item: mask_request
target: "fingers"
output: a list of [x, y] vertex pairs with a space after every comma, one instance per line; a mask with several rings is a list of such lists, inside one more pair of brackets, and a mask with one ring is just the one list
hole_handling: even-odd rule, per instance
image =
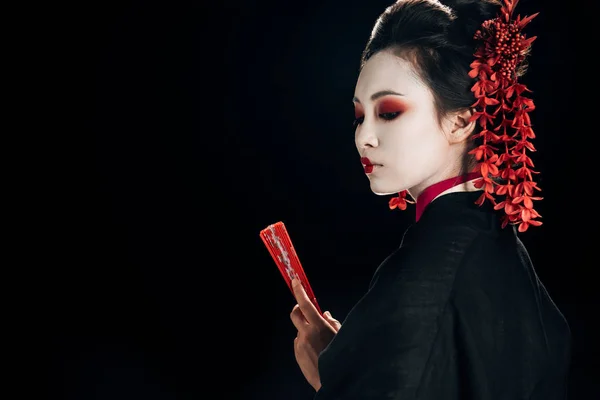
[[314, 305], [310, 300], [303, 287], [299, 279], [292, 279], [292, 288], [297, 301], [301, 311], [308, 322], [313, 324], [318, 322], [323, 319]]
[[330, 312], [329, 311], [325, 311], [323, 315], [326, 321], [334, 328], [336, 332], [341, 328], [341, 324], [337, 319], [333, 318]]
[[332, 316], [330, 312], [329, 311], [325, 311], [323, 314], [323, 315], [328, 322], [332, 322], [338, 324], [340, 324], [340, 322]]
[[302, 331], [305, 327], [309, 325], [309, 324], [306, 320], [298, 304], [296, 304], [290, 314], [290, 317], [294, 325], [298, 331]]

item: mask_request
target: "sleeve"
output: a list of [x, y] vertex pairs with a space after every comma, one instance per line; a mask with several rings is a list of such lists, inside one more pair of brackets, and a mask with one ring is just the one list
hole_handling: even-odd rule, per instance
[[[412, 400], [454, 399], [450, 393], [458, 391], [457, 353], [454, 336], [454, 315], [449, 300], [456, 272], [460, 265], [474, 238], [469, 234], [461, 235], [454, 232], [452, 239], [444, 243], [428, 243], [417, 248], [402, 248], [380, 268], [378, 280], [348, 315], [337, 336], [326, 351], [321, 354], [319, 365], [322, 386], [314, 400], [385, 399]], [[435, 385], [444, 392], [436, 392], [429, 384], [425, 398], [420, 388], [424, 381], [435, 381]]]

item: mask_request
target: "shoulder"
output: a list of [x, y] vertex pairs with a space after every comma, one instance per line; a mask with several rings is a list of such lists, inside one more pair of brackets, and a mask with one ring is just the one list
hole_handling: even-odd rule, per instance
[[477, 193], [453, 193], [436, 200], [423, 215], [420, 221], [414, 224], [404, 236], [402, 245], [395, 260], [399, 263], [407, 265], [419, 265], [422, 271], [446, 269], [455, 270], [461, 265], [480, 261], [485, 255], [484, 247], [488, 252], [497, 252], [508, 247], [516, 248], [517, 240], [516, 235], [511, 227], [502, 228], [500, 214], [490, 205], [479, 206], [474, 203]]
[[482, 241], [487, 239], [488, 235], [472, 225], [461, 223], [447, 223], [433, 226], [416, 224], [405, 236], [402, 245], [388, 261], [394, 264], [397, 270], [412, 270], [424, 273], [446, 270], [449, 272], [457, 268], [465, 259], [466, 255], [470, 253], [472, 248]]
[[[437, 199], [423, 215], [420, 221], [414, 224], [406, 231], [400, 247], [382, 262], [372, 279], [371, 288], [377, 287], [390, 291], [394, 296], [405, 297], [426, 295], [437, 296], [436, 290], [446, 296], [454, 286], [456, 278], [463, 281], [473, 278], [489, 279], [484, 275], [478, 273], [486, 269], [494, 268], [498, 269], [502, 263], [520, 264], [513, 255], [517, 255], [518, 245], [518, 238], [511, 227], [501, 228], [501, 223], [498, 213], [491, 207], [480, 207], [474, 204], [476, 193], [456, 193]], [[468, 272], [478, 269], [482, 270], [475, 274]]]
[[371, 283], [371, 287], [379, 286], [387, 291], [391, 291], [394, 296], [405, 297], [428, 295], [437, 298], [440, 292], [445, 299], [456, 286], [463, 289], [467, 286], [486, 282], [492, 286], [500, 274], [509, 274], [520, 269], [519, 242], [513, 229], [509, 227], [503, 230], [484, 229], [476, 222], [474, 223], [455, 223], [440, 225], [431, 230], [427, 227], [419, 229], [418, 224], [409, 229], [404, 238], [403, 244], [380, 265]]
[[371, 289], [376, 292], [383, 293], [401, 303], [412, 302], [419, 299], [441, 303], [447, 299], [453, 287], [456, 275], [462, 264], [471, 259], [471, 253], [484, 238], [478, 231], [467, 227], [445, 227], [424, 238], [415, 238], [423, 234], [418, 232], [408, 232], [405, 236], [405, 242], [380, 265], [371, 283]]

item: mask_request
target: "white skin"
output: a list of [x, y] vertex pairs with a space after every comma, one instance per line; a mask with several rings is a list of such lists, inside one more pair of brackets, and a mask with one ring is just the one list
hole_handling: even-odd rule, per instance
[[[357, 125], [355, 135], [355, 144], [361, 157], [367, 157], [374, 164], [379, 164], [367, 175], [370, 181], [371, 190], [377, 195], [389, 195], [406, 189], [415, 200], [426, 187], [444, 180], [461, 174], [463, 154], [467, 151], [467, 140], [474, 128], [476, 122], [470, 122], [471, 109], [447, 115], [439, 121], [435, 110], [433, 94], [419, 76], [412, 63], [388, 50], [377, 53], [366, 62], [359, 76], [355, 89], [354, 105], [357, 116]], [[370, 96], [385, 90], [401, 93], [401, 95], [389, 94], [373, 100]], [[448, 191], [467, 190], [474, 190], [470, 184], [464, 184]]]
[[294, 352], [296, 360], [303, 374], [310, 385], [317, 391], [321, 388], [321, 384], [318, 369], [318, 358], [320, 354], [329, 344], [333, 339], [341, 327], [341, 323], [332, 317], [330, 313], [326, 311], [321, 315], [309, 298], [304, 289], [296, 278], [292, 282], [292, 286], [297, 303], [290, 314], [291, 319], [298, 332], [294, 342]]
[[[435, 110], [433, 95], [418, 75], [412, 63], [386, 50], [376, 54], [365, 63], [356, 84], [354, 101], [356, 112], [359, 116], [355, 136], [356, 145], [360, 156], [369, 158], [372, 163], [379, 164], [368, 175], [372, 192], [381, 195], [392, 194], [407, 189], [414, 199], [428, 186], [461, 173], [463, 155], [467, 149], [467, 141], [474, 128], [474, 122], [469, 122], [471, 110], [446, 115], [440, 124]], [[293, 289], [297, 302], [290, 315], [292, 321], [298, 332], [294, 342], [294, 349], [296, 360], [304, 376], [317, 392], [321, 386], [318, 369], [318, 357], [334, 338], [342, 325], [328, 313], [320, 314], [298, 282], [294, 282]], [[471, 181], [443, 192], [476, 190]], [[371, 96], [384, 90], [397, 92], [403, 95], [388, 94], [373, 100]]]

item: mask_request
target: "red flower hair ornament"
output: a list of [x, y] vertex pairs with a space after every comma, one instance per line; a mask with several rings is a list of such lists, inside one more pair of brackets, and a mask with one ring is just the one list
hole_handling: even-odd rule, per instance
[[[531, 226], [538, 226], [543, 223], [537, 219], [542, 217], [534, 208], [533, 201], [543, 199], [534, 195], [540, 189], [532, 176], [539, 173], [531, 169], [535, 166], [527, 153], [536, 151], [530, 140], [536, 137], [531, 126], [529, 113], [535, 109], [533, 101], [524, 94], [531, 91], [524, 85], [518, 82], [517, 72], [525, 59], [532, 43], [537, 37], [526, 38], [522, 30], [538, 13], [521, 19], [520, 15], [514, 18], [513, 13], [519, 0], [503, 0], [503, 4], [497, 17], [484, 22], [473, 37], [479, 44], [474, 54], [475, 59], [470, 66], [469, 76], [477, 80], [471, 89], [477, 101], [471, 106], [476, 110], [470, 121], [477, 121], [481, 129], [480, 133], [473, 135], [472, 140], [480, 139], [482, 144], [468, 153], [475, 155], [478, 164], [474, 171], [480, 172], [481, 176], [474, 183], [477, 188], [484, 188], [483, 193], [475, 203], [480, 206], [487, 200], [493, 204], [496, 211], [502, 209], [506, 212], [502, 217], [502, 229], [509, 224], [518, 225], [518, 232], [524, 232]], [[406, 209], [406, 202], [413, 203], [406, 198], [407, 193], [405, 189], [389, 202], [390, 209]]]

